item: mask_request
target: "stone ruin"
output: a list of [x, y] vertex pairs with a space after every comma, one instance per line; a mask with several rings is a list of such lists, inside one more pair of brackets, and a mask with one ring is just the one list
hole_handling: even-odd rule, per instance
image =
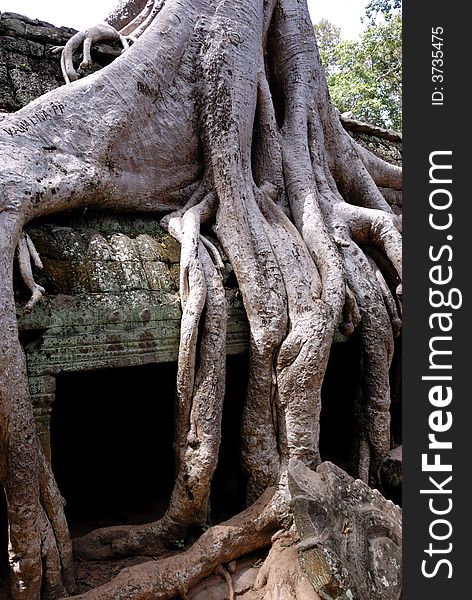
[[[26, 354], [32, 401], [42, 444], [54, 467], [56, 456], [59, 485], [72, 490], [70, 470], [64, 466], [74, 443], [90, 444], [92, 436], [80, 428], [95, 420], [98, 429], [112, 413], [124, 412], [124, 419], [118, 427], [123, 438], [129, 438], [130, 446], [137, 445], [140, 435], [131, 432], [133, 407], [139, 405], [125, 381], [135, 380], [148, 400], [156, 393], [160, 406], [167, 394], [166, 424], [159, 423], [161, 413], [143, 413], [143, 419], [155, 424], [157, 435], [164, 439], [166, 430], [172, 430], [173, 367], [177, 358], [181, 312], [178, 295], [180, 245], [157, 225], [155, 218], [139, 215], [114, 215], [83, 212], [44, 218], [30, 224], [27, 230], [41, 256], [45, 268], [34, 276], [46, 290], [46, 297], [28, 314], [23, 309], [27, 295], [19, 282], [16, 291], [20, 335]], [[292, 465], [290, 486], [296, 523], [302, 539], [298, 558], [321, 599], [347, 598], [395, 600], [399, 596], [401, 510], [330, 463], [323, 463], [315, 473], [306, 473], [300, 465]], [[58, 57], [49, 52], [53, 46], [62, 45], [76, 32], [11, 13], [0, 13], [0, 112], [14, 112], [38, 96], [63, 84]], [[356, 392], [356, 344], [337, 332], [326, 379], [323, 409], [321, 449], [323, 458], [332, 460], [348, 471], [351, 450], [353, 399]], [[234, 276], [228, 268], [226, 284], [229, 317], [227, 342], [229, 390], [233, 389], [232, 414], [224, 416], [223, 426], [236, 449], [223, 449], [221, 474], [217, 487], [222, 499], [219, 504], [222, 517], [225, 504], [243, 501], [238, 495], [237, 452], [237, 424], [240, 413], [238, 402], [243, 395], [248, 344], [248, 326]], [[401, 165], [401, 135], [348, 119], [342, 119], [344, 126], [360, 143], [389, 162]], [[369, 565], [377, 574], [374, 582], [365, 580], [365, 565], [355, 566], [360, 577], [349, 580], [344, 567], [355, 558], [346, 554], [349, 544], [366, 544], [352, 528], [359, 527], [360, 519], [388, 532], [373, 541]], [[338, 523], [340, 531], [321, 531], [311, 515], [320, 513], [320, 498], [326, 500], [328, 494], [345, 507], [345, 523]], [[401, 485], [401, 452], [395, 451], [387, 466], [386, 481], [391, 496], [400, 503]], [[78, 534], [93, 526], [126, 521], [134, 509], [122, 505], [108, 516], [92, 515], [87, 523], [76, 523]], [[109, 63], [120, 53], [120, 48], [100, 43], [93, 50], [94, 70]], [[167, 448], [158, 449], [171, 465], [163, 479], [169, 478], [168, 490], [150, 492], [153, 501], [170, 491], [172, 479], [172, 443], [170, 435]], [[394, 395], [392, 407], [395, 443], [401, 444], [400, 399]], [[114, 371], [128, 368], [115, 378], [114, 397], [103, 399], [103, 391], [91, 393], [90, 386], [111, 385]], [[402, 214], [401, 192], [386, 189], [384, 195], [396, 214]], [[354, 507], [341, 491], [347, 487], [358, 495], [361, 506]], [[340, 450], [333, 445], [329, 432], [348, 440]], [[384, 551], [394, 557], [389, 574], [381, 556]], [[102, 452], [98, 443], [89, 453], [91, 462]], [[95, 435], [105, 446], [114, 442], [99, 432]], [[387, 578], [392, 583], [389, 590], [376, 587]], [[70, 491], [72, 511], [76, 491]], [[348, 375], [340, 382], [339, 369]], [[141, 453], [156, 452], [156, 448], [147, 448]], [[99, 503], [92, 494], [90, 504]], [[88, 413], [80, 417], [81, 406]], [[123, 398], [118, 398], [121, 385]]]

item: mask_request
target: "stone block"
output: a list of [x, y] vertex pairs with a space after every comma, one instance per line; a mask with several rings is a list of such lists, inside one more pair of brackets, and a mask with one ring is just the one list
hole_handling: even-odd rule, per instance
[[87, 252], [87, 256], [91, 258], [94, 261], [110, 261], [114, 258], [114, 254], [113, 249], [105, 237], [98, 233], [93, 233], [88, 245]]
[[[44, 267], [42, 274], [41, 279], [47, 278], [57, 291], [64, 294], [77, 294], [89, 292], [93, 286], [91, 282], [92, 276], [92, 263], [72, 260], [59, 260], [44, 258], [42, 260]], [[51, 285], [49, 285], [48, 290], [51, 294]]]
[[228, 586], [222, 577], [213, 575], [207, 578], [190, 593], [189, 600], [229, 600]]
[[297, 529], [301, 539], [297, 551], [299, 561], [315, 590], [323, 600], [399, 600], [402, 588], [401, 509], [396, 505], [359, 480], [355, 480], [340, 468], [329, 462], [322, 463], [314, 472], [293, 458], [289, 465], [289, 489], [291, 497], [291, 507]]
[[91, 292], [114, 292], [126, 290], [126, 282], [121, 263], [114, 261], [95, 261], [92, 263], [91, 282]]
[[148, 281], [146, 273], [141, 262], [137, 260], [127, 260], [120, 263], [123, 271], [125, 290], [145, 290], [149, 289]]
[[132, 239], [124, 234], [119, 233], [111, 236], [109, 242], [109, 244], [112, 250], [112, 254], [111, 259], [122, 262], [133, 261], [139, 261], [139, 254]]
[[234, 591], [236, 595], [241, 595], [248, 591], [252, 589], [256, 581], [258, 574], [258, 569], [252, 567], [242, 570], [238, 571], [234, 574], [233, 579], [233, 585]]
[[168, 263], [175, 264], [179, 264], [180, 260], [180, 244], [173, 238], [167, 234], [161, 238], [157, 240], [159, 245], [157, 246], [161, 260]]
[[159, 261], [145, 261], [143, 264], [144, 271], [146, 275], [148, 287], [150, 290], [170, 292], [176, 290], [175, 282], [167, 265]]
[[161, 259], [161, 255], [159, 243], [153, 236], [146, 234], [139, 234], [135, 239], [135, 245], [140, 258], [144, 261], [156, 261]]
[[90, 235], [83, 235], [81, 231], [77, 231], [71, 228], [51, 224], [33, 227], [28, 227], [27, 231], [35, 245], [41, 257], [47, 257], [52, 259], [67, 260], [84, 260], [87, 256], [87, 249], [89, 242]]

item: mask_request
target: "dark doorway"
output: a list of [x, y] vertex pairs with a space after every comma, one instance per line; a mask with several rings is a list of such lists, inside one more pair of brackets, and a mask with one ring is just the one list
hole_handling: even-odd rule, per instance
[[333, 343], [322, 388], [322, 408], [320, 420], [320, 449], [322, 461], [329, 460], [352, 474], [352, 460], [356, 434], [355, 409], [355, 401], [360, 381], [360, 356], [358, 343], [355, 339], [347, 342]]
[[[61, 492], [66, 500], [66, 512], [72, 536], [81, 535], [95, 528], [119, 524], [143, 523], [158, 519], [167, 507], [174, 481], [175, 467], [173, 446], [175, 381], [177, 367], [176, 363], [58, 375], [56, 395], [51, 420], [51, 440], [53, 469]], [[240, 434], [241, 418], [248, 378], [248, 355], [228, 356], [226, 386], [219, 460], [212, 484], [211, 499], [211, 517], [214, 522], [221, 521], [244, 508], [245, 484], [240, 468]]]
[[[53, 469], [61, 491], [67, 502], [66, 512], [73, 537], [98, 527], [117, 524], [149, 522], [162, 516], [168, 504], [173, 485], [175, 468], [173, 446], [176, 363], [59, 375], [57, 379], [57, 391], [51, 419], [51, 437]], [[322, 460], [330, 460], [350, 472], [355, 433], [354, 402], [359, 381], [359, 350], [356, 341], [333, 344], [322, 390], [321, 434], [320, 445]], [[248, 355], [228, 356], [227, 363], [227, 379], [219, 460], [212, 484], [211, 517], [215, 523], [236, 513], [245, 506], [245, 479], [241, 472], [240, 451], [241, 446], [240, 429], [248, 376]]]
[[227, 356], [226, 389], [225, 400], [223, 408], [222, 435], [217, 468], [212, 482], [211, 497], [211, 518], [214, 523], [220, 522], [243, 510], [245, 504], [246, 482], [241, 469], [241, 427], [242, 413], [247, 390], [249, 358], [247, 354]]
[[147, 522], [159, 518], [167, 506], [174, 480], [173, 419], [176, 372], [176, 364], [161, 364], [135, 367], [58, 375], [56, 398], [53, 407], [51, 422], [52, 465], [60, 489], [67, 502], [66, 512], [72, 536], [80, 535], [95, 528], [117, 524]]

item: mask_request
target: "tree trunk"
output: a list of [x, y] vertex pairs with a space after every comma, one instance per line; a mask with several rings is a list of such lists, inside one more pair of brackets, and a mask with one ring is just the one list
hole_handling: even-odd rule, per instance
[[[349, 334], [357, 327], [363, 350], [363, 385], [359, 424], [362, 440], [358, 469], [360, 477], [376, 485], [379, 469], [390, 448], [388, 373], [393, 351], [393, 333], [399, 329], [399, 300], [391, 295], [385, 263], [401, 278], [401, 239], [395, 218], [376, 185], [401, 188], [401, 171], [360, 149], [343, 129], [330, 100], [305, 1], [299, 0], [171, 0], [122, 2], [107, 22], [131, 33], [145, 22], [146, 30], [127, 52], [100, 72], [49, 93], [1, 121], [0, 258], [0, 476], [8, 501], [12, 599], [57, 598], [74, 589], [70, 544], [60, 495], [39, 449], [29, 397], [24, 355], [18, 340], [12, 278], [14, 258], [24, 225], [35, 217], [86, 206], [103, 209], [154, 212], [182, 245], [181, 274], [182, 330], [178, 368], [175, 442], [177, 471], [174, 491], [163, 519], [149, 525], [100, 529], [76, 541], [76, 554], [92, 559], [140, 553], [154, 556], [170, 540], [183, 537], [190, 528], [207, 529], [210, 485], [217, 464], [224, 390], [226, 306], [218, 250], [203, 234], [212, 227], [236, 274], [250, 326], [250, 374], [242, 428], [243, 463], [248, 477], [248, 502], [255, 502], [247, 511], [205, 534], [171, 566], [165, 561], [129, 569], [108, 585], [80, 596], [84, 598], [169, 598], [182, 593], [220, 564], [266, 543], [287, 514], [284, 496], [289, 458], [295, 458], [313, 469], [319, 462], [319, 421], [322, 385], [334, 331], [340, 320]], [[374, 245], [383, 259], [375, 262], [363, 250]]]

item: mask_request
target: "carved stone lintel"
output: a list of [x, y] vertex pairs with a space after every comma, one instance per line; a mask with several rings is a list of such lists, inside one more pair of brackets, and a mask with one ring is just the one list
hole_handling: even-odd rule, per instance
[[338, 467], [329, 462], [321, 463], [315, 473], [294, 458], [289, 464], [289, 486], [292, 510], [301, 541], [298, 547], [298, 558], [314, 588], [323, 600], [398, 600], [401, 596], [401, 509], [359, 480], [355, 480]]

